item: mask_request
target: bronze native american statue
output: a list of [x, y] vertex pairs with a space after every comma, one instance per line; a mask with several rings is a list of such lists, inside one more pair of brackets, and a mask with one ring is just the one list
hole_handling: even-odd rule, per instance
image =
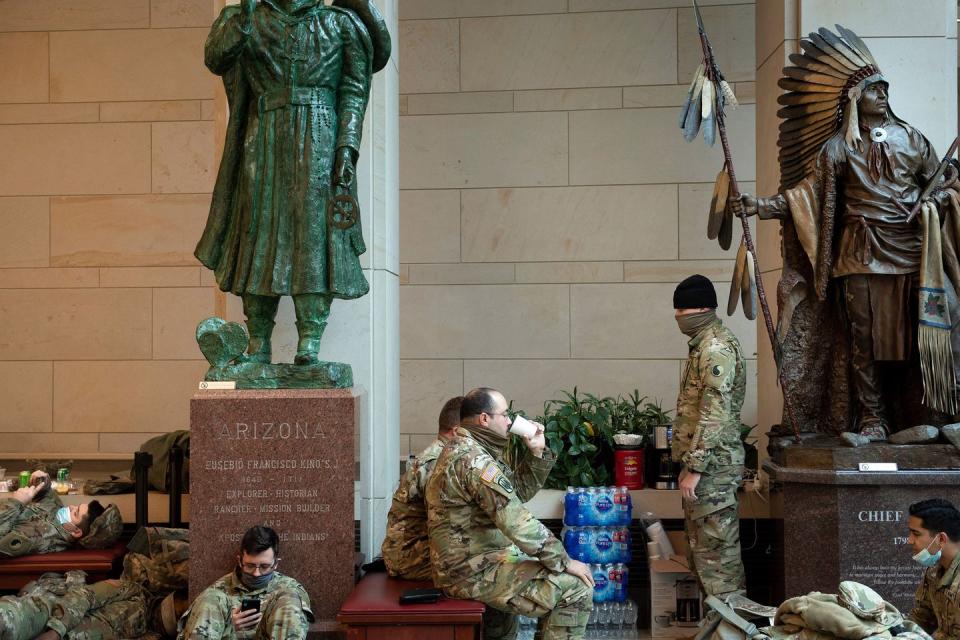
[[799, 42], [803, 53], [792, 55], [779, 85], [788, 92], [779, 96], [781, 193], [769, 199], [746, 194], [730, 203], [736, 213], [781, 220], [784, 264], [778, 291], [779, 315], [776, 344], [785, 395], [790, 397], [800, 430], [838, 433], [856, 431], [872, 440], [885, 440], [890, 431], [924, 422], [948, 422], [958, 409], [955, 365], [960, 364], [960, 314], [954, 285], [960, 282], [956, 248], [958, 244], [956, 171], [950, 169], [941, 181], [944, 167], [924, 134], [894, 114], [888, 102], [890, 88], [868, 48], [855, 33], [837, 25], [838, 34], [823, 28]]

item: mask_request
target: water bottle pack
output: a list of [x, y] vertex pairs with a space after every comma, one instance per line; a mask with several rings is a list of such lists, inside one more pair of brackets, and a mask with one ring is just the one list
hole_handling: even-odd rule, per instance
[[628, 527], [565, 527], [562, 532], [562, 539], [566, 552], [573, 558], [589, 564], [628, 563], [632, 560], [631, 541], [631, 534]]
[[595, 584], [593, 598], [594, 603], [613, 602], [623, 602], [627, 600], [628, 567], [620, 562], [615, 564], [591, 564], [591, 571]]
[[632, 500], [629, 491], [626, 487], [612, 487], [567, 487], [564, 503], [564, 525], [569, 526], [630, 526], [632, 518]]

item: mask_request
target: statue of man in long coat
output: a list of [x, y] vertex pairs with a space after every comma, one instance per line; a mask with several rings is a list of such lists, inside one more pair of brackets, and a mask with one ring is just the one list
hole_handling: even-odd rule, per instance
[[355, 169], [359, 154], [362, 126], [374, 71], [384, 67], [384, 37], [389, 58], [389, 36], [377, 10], [368, 0], [345, 0], [328, 7], [320, 0], [243, 0], [242, 6], [226, 6], [211, 29], [205, 48], [205, 63], [212, 72], [223, 77], [230, 106], [230, 117], [224, 150], [207, 225], [194, 255], [214, 272], [220, 289], [241, 296], [250, 340], [245, 362], [271, 363], [271, 337], [281, 295], [293, 296], [299, 338], [295, 364], [314, 364], [333, 298], [352, 299], [365, 295], [370, 288], [358, 261], [365, 248], [356, 201]]

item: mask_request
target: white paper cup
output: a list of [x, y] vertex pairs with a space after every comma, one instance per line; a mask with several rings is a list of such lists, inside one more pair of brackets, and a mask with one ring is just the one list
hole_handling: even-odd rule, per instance
[[523, 437], [531, 437], [535, 435], [537, 431], [537, 426], [532, 422], [519, 415], [514, 418], [514, 419], [509, 430], [510, 433]]

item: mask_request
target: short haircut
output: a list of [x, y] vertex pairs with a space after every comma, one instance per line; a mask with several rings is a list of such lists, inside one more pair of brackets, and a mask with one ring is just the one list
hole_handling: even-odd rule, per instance
[[89, 503], [87, 512], [78, 525], [84, 536], [89, 534], [93, 522], [103, 514], [106, 510], [99, 501], [94, 500]]
[[438, 428], [440, 432], [447, 432], [457, 427], [460, 423], [460, 416], [461, 406], [464, 399], [463, 396], [458, 396], [448, 400], [444, 405], [439, 416], [438, 423]]
[[241, 552], [250, 555], [257, 555], [269, 549], [273, 549], [275, 556], [279, 554], [279, 538], [276, 532], [271, 528], [259, 525], [256, 525], [247, 530], [244, 535], [241, 542]]
[[493, 394], [500, 393], [496, 390], [491, 388], [481, 387], [473, 389], [466, 394], [463, 398], [460, 410], [460, 418], [463, 420], [485, 413], [492, 414], [496, 408]]
[[922, 527], [934, 534], [945, 533], [952, 542], [960, 542], [960, 512], [948, 500], [938, 498], [921, 501], [913, 504], [909, 508], [909, 515], [920, 519]]

